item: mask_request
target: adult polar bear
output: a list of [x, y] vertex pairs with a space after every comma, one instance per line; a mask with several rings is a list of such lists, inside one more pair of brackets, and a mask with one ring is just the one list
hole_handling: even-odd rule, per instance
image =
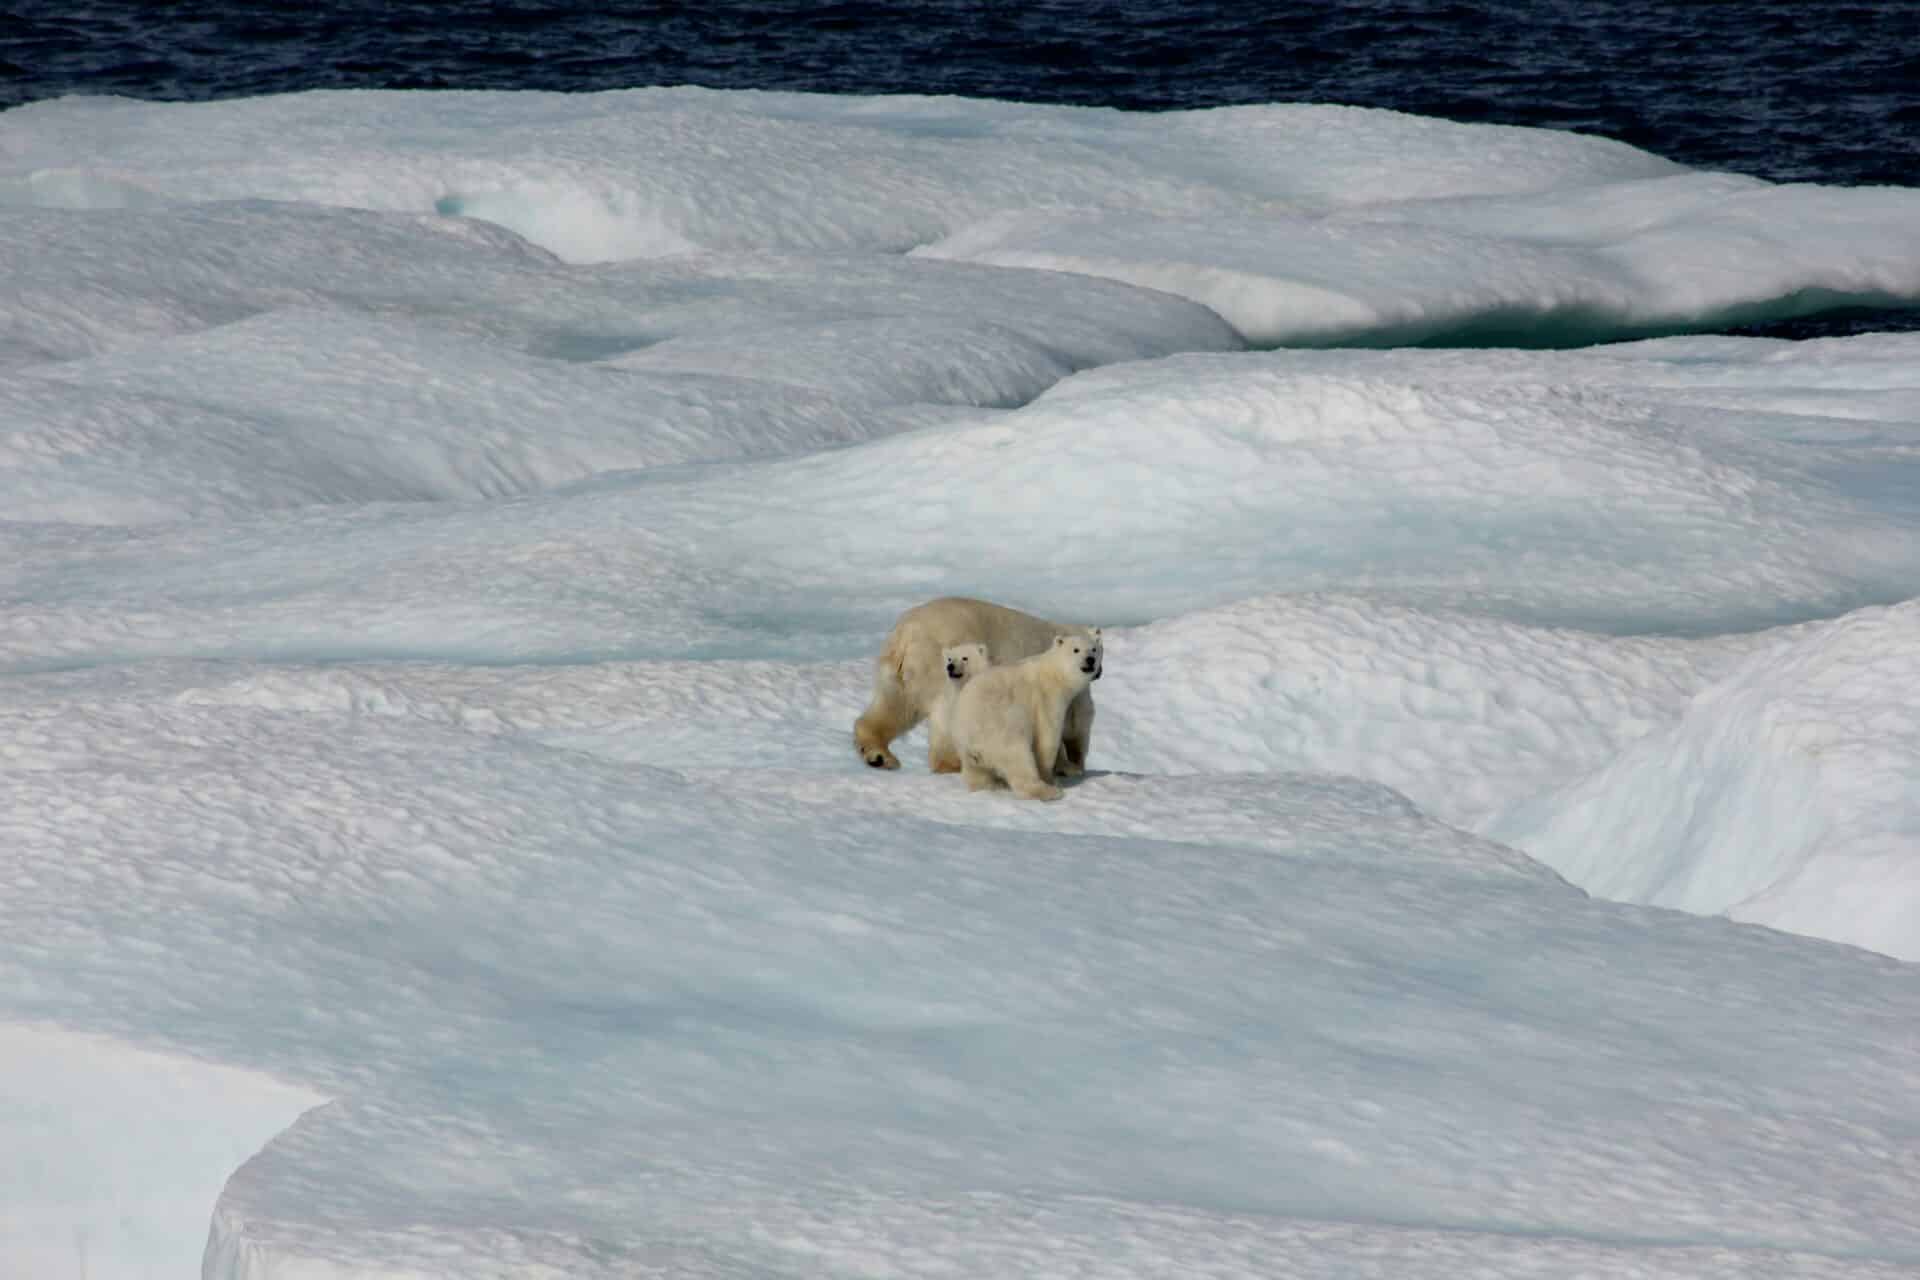
[[1048, 650], [1007, 666], [992, 666], [964, 682], [947, 714], [952, 743], [962, 762], [962, 772], [970, 790], [982, 790], [1002, 782], [1023, 797], [1043, 801], [1058, 800], [1063, 792], [1052, 782], [1071, 701], [1087, 690], [1102, 662], [1101, 634], [1096, 627], [1090, 633], [1058, 634]]
[[[872, 700], [853, 726], [856, 751], [873, 768], [899, 769], [900, 765], [889, 745], [932, 714], [949, 686], [943, 654], [949, 646], [984, 643], [993, 663], [1007, 664], [1048, 650], [1059, 634], [1089, 634], [1087, 626], [1059, 623], [986, 601], [962, 597], [943, 597], [911, 608], [898, 618], [875, 662]], [[1095, 712], [1090, 691], [1082, 691], [1070, 706], [1054, 772], [1073, 777], [1084, 771]], [[958, 772], [961, 763], [942, 727], [929, 740], [929, 767], [935, 772]]]

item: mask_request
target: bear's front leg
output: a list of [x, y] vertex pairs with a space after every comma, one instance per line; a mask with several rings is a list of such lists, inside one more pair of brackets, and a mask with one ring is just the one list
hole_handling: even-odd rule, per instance
[[963, 767], [960, 756], [944, 726], [936, 724], [930, 728], [928, 758], [929, 769], [935, 774], [961, 772]]
[[1052, 783], [1060, 757], [1064, 754], [1064, 747], [1058, 729], [1044, 724], [1037, 724], [1034, 730], [1032, 747], [1033, 763], [1037, 775], [1044, 783]]
[[1040, 775], [1037, 767], [1031, 759], [1017, 759], [1009, 762], [1006, 774], [1007, 783], [1016, 793], [1026, 798], [1044, 801], [1058, 800], [1064, 793]]
[[1094, 715], [1094, 704], [1089, 692], [1083, 691], [1070, 704], [1063, 728], [1059, 753], [1056, 759], [1055, 774], [1067, 777], [1079, 777], [1084, 775], [1087, 761]]
[[1075, 778], [1082, 777], [1085, 771], [1083, 763], [1075, 759], [1069, 741], [1064, 738], [1056, 755], [1052, 773], [1058, 777]]

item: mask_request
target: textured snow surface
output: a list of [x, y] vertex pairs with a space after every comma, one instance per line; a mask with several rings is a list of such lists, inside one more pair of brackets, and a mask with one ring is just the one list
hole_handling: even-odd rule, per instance
[[[418, 665], [271, 670], [160, 663], [104, 681], [92, 671], [17, 678], [10, 744], [35, 765], [8, 784], [6, 956], [35, 977], [13, 1011], [139, 1042], [179, 1043], [332, 1097], [267, 1146], [225, 1188], [209, 1254], [234, 1274], [268, 1274], [308, 1257], [341, 1274], [510, 1274], [536, 1263], [570, 1274], [792, 1266], [877, 1213], [922, 1221], [905, 1240], [876, 1231], [861, 1247], [921, 1267], [955, 1245], [918, 1244], [995, 1203], [1128, 1219], [1144, 1207], [1189, 1232], [1268, 1235], [1279, 1224], [1381, 1222], [1380, 1247], [1411, 1251], [1410, 1227], [1909, 1258], [1920, 1243], [1910, 1125], [1920, 984], [1895, 962], [1732, 924], [1591, 900], [1516, 852], [1440, 825], [1386, 788], [1316, 774], [1096, 775], [1054, 807], [969, 795], [949, 778], [866, 772], [825, 722], [858, 688], [858, 664], [633, 664], [486, 673]], [[731, 715], [738, 759], [705, 763], [685, 744], [652, 742], [691, 706]], [[672, 769], [620, 759], [619, 740], [684, 760]], [[1074, 1245], [1117, 1267], [1095, 1232]]]
[[[319, 94], [184, 106], [70, 98], [0, 113], [0, 1276], [326, 1278], [686, 1276], [1894, 1277], [1920, 1274], [1920, 772], [1920, 335], [1808, 342], [1671, 336], [1573, 350], [1355, 349], [1515, 336], [1542, 348], [1864, 301], [1920, 301], [1915, 192], [1784, 187], [1687, 170], [1609, 140], [1303, 105], [1144, 115], [933, 99], [835, 99], [681, 89], [591, 95]], [[883, 775], [849, 749], [876, 650], [903, 608], [959, 592], [1108, 628], [1090, 775], [1044, 806], [927, 773], [918, 730]]]

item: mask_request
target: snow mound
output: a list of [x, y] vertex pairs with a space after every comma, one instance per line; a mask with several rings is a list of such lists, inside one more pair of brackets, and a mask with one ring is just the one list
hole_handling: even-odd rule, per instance
[[[842, 362], [874, 345], [939, 366], [949, 383], [974, 382], [979, 403], [1024, 402], [1073, 369], [1179, 351], [1238, 347], [1239, 341], [1218, 317], [1196, 304], [1110, 282], [890, 257], [720, 252], [578, 270], [502, 228], [471, 219], [246, 201], [123, 212], [79, 212], [0, 207], [1, 367], [103, 354], [280, 310], [337, 310], [476, 339], [532, 356], [570, 362], [603, 360], [677, 341], [734, 341], [742, 377], [766, 359], [799, 369], [781, 345], [830, 324], [894, 323], [904, 332], [863, 331], [839, 353]], [[865, 383], [871, 371], [830, 382], [824, 389], [872, 400], [943, 399], [937, 384]], [[983, 334], [1024, 342], [1016, 362], [1004, 351], [978, 349]], [[837, 366], [815, 356], [806, 381], [833, 378]]]
[[[1635, 366], [1578, 354], [1481, 365], [1417, 353], [1292, 352], [1138, 362], [1077, 375], [1019, 411], [985, 424], [958, 424], [698, 482], [699, 505], [752, 511], [749, 495], [792, 494], [791, 500], [733, 521], [717, 535], [733, 563], [773, 581], [837, 582], [842, 589], [915, 571], [926, 587], [1056, 601], [1054, 611], [1124, 623], [1278, 591], [1341, 590], [1415, 605], [1610, 632], [1725, 629], [1789, 621], [1898, 597], [1920, 579], [1920, 521], [1886, 479], [1869, 486], [1860, 452], [1819, 438], [1764, 439], [1730, 416], [1673, 408], [1631, 384]], [[1876, 452], [1871, 466], [1914, 475], [1913, 454]]]
[[[507, 503], [311, 508], [297, 521], [236, 520], [210, 541], [205, 527], [86, 531], [0, 524], [0, 577], [22, 602], [0, 640], [0, 661], [20, 668], [121, 656], [324, 658], [457, 657], [485, 662], [598, 658], [839, 658], [879, 635], [901, 609], [938, 593], [971, 593], [1118, 626], [1277, 593], [1334, 592], [1422, 610], [1600, 632], [1714, 632], [1787, 623], [1907, 597], [1920, 588], [1920, 461], [1903, 408], [1920, 339], [1904, 334], [1857, 362], [1873, 390], [1821, 389], [1855, 368], [1834, 352], [1758, 343], [1785, 358], [1726, 360], [1691, 338], [1649, 343], [1626, 355], [1577, 353], [1297, 352], [1180, 356], [1087, 371], [1015, 411], [955, 415], [874, 441], [792, 457], [608, 473]], [[569, 434], [502, 417], [501, 456], [560, 457]], [[504, 362], [483, 376], [549, 389], [547, 369]], [[421, 403], [404, 376], [372, 403]], [[415, 474], [457, 480], [443, 451]], [[443, 413], [442, 441], [457, 442], [458, 394]], [[588, 389], [620, 371], [576, 369]], [[619, 396], [602, 387], [601, 412], [619, 414]], [[213, 613], [199, 606], [208, 593], [232, 595]]]
[[1392, 346], [1423, 343], [1573, 347], [1612, 338], [1743, 324], [1849, 306], [1920, 305], [1920, 192], [1781, 187], [1729, 175], [1689, 174], [1544, 195], [1457, 197], [1306, 214], [1264, 210], [1255, 216], [1150, 217], [1132, 213], [1061, 214], [1025, 213], [981, 223], [917, 254], [1108, 277], [1179, 294], [1211, 306], [1257, 346]]
[[1105, 282], [900, 259], [824, 262], [745, 253], [581, 273], [497, 229], [460, 220], [248, 204], [177, 209], [133, 217], [0, 210], [21, 236], [1, 236], [0, 351], [17, 366], [0, 374], [0, 499], [10, 520], [129, 524], [325, 503], [488, 499], [544, 489], [615, 470], [830, 448], [938, 421], [959, 407], [1017, 406], [1078, 369], [1183, 350], [1233, 348], [1239, 339], [1208, 310], [1169, 296]]
[[1558, 790], [1517, 804], [1486, 828], [1495, 836], [1535, 855], [1595, 895], [1711, 913], [1845, 941], [1908, 959], [1920, 959], [1920, 797], [1912, 782], [1920, 773], [1920, 601], [1805, 627], [1755, 653], [1693, 699], [1677, 722], [1643, 738], [1603, 768]]
[[1583, 774], [1614, 758], [1626, 745], [1675, 719], [1691, 695], [1758, 643], [1744, 636], [1707, 640], [1608, 636], [1407, 608], [1355, 597], [1287, 596], [1252, 599], [1108, 635], [1108, 664], [1120, 676], [1098, 687], [1100, 754], [1121, 770], [1183, 777], [1190, 786], [1217, 772], [1305, 771], [1348, 774], [1393, 786], [1435, 816], [1470, 829], [1506, 804]]

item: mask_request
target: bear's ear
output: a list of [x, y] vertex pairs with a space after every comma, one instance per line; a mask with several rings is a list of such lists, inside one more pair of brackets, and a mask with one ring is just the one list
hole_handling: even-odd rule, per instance
[[1056, 635], [1054, 642], [1054, 647], [1058, 648], [1064, 646], [1069, 643], [1069, 637], [1062, 635]]
[[1092, 627], [1090, 633], [1091, 638], [1096, 642], [1100, 640], [1102, 635], [1101, 627]]

